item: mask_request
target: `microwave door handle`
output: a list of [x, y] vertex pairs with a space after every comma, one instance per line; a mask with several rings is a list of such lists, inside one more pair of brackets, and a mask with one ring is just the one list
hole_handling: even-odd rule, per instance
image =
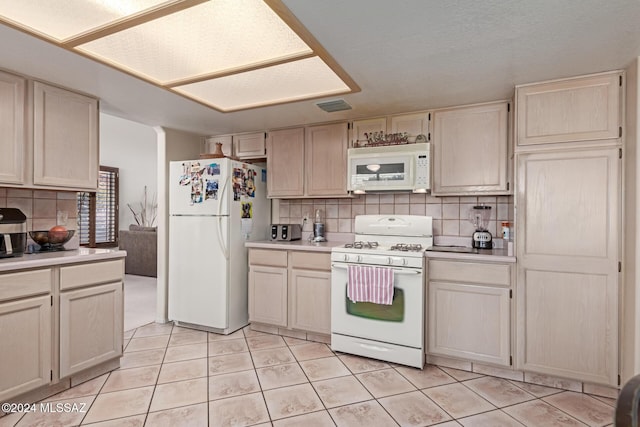
[[[404, 275], [408, 275], [421, 274], [421, 271], [409, 270], [400, 270], [402, 269], [390, 268], [397, 274]], [[345, 269], [345, 271], [348, 267], [347, 265], [339, 264], [332, 264], [331, 267], [334, 268], [341, 269]]]

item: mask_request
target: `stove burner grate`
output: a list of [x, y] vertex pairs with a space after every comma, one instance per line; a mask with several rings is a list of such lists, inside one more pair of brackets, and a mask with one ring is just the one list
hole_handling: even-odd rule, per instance
[[407, 244], [399, 243], [390, 247], [390, 250], [404, 251], [405, 252], [407, 251], [416, 252], [424, 250], [421, 244]]
[[344, 248], [365, 249], [374, 249], [378, 247], [378, 242], [372, 241], [373, 242], [365, 241], [355, 241], [357, 242], [349, 243], [345, 244]]

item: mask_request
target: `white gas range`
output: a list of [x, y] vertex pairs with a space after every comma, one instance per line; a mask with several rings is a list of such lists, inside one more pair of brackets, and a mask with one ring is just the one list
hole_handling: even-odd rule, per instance
[[[424, 250], [433, 244], [432, 217], [408, 215], [362, 215], [355, 218], [355, 242], [332, 248], [332, 316], [331, 321], [333, 350], [421, 368], [424, 364], [424, 315], [425, 299]], [[391, 305], [369, 302], [353, 302], [347, 295], [350, 266], [369, 266], [389, 268], [393, 274], [393, 299]]]

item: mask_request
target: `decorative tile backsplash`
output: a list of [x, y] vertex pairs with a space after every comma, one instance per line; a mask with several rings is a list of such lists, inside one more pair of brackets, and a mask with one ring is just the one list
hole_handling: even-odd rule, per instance
[[279, 208], [279, 223], [301, 223], [305, 215], [309, 219], [303, 226], [303, 231], [311, 231], [316, 209], [322, 209], [326, 231], [332, 233], [353, 233], [354, 219], [357, 215], [368, 214], [400, 214], [425, 215], [433, 217], [434, 236], [471, 236], [475, 230], [467, 218], [471, 207], [482, 203], [491, 207], [491, 217], [489, 229], [493, 236], [501, 238], [501, 222], [509, 220], [512, 231], [514, 214], [513, 196], [453, 197], [436, 197], [424, 194], [396, 193], [387, 194], [369, 194], [347, 199], [295, 199], [281, 200]]
[[0, 188], [0, 207], [5, 207], [18, 208], [24, 213], [27, 218], [27, 231], [40, 230], [47, 230], [59, 223], [57, 215], [59, 211], [67, 214], [66, 224], [59, 224], [65, 226], [69, 229], [77, 230], [77, 211], [76, 192], [72, 191], [52, 191], [11, 188]]

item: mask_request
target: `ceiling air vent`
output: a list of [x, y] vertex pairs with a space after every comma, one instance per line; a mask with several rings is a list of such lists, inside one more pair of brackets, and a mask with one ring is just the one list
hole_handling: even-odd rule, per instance
[[338, 99], [340, 100], [335, 100], [331, 101], [316, 103], [318, 107], [327, 112], [334, 112], [338, 111], [349, 110], [353, 108], [346, 102], [342, 99]]

